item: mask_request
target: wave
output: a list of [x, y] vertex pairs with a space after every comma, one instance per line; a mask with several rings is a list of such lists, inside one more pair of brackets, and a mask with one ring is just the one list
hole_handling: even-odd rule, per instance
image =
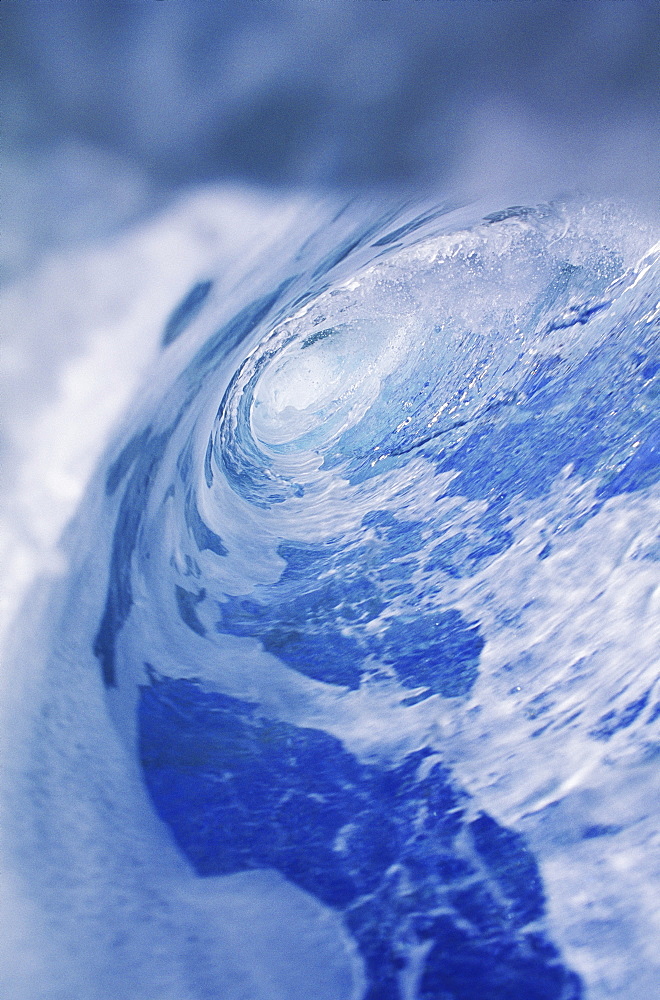
[[[657, 412], [660, 244], [641, 254], [643, 235], [611, 207], [566, 201], [475, 216], [473, 208], [353, 205], [300, 220], [231, 287], [214, 274], [201, 275], [164, 324], [161, 356], [94, 477], [66, 540], [68, 569], [39, 610], [47, 674], [37, 685], [41, 716], [26, 738], [41, 770], [11, 792], [45, 861], [30, 891], [45, 897], [62, 962], [75, 915], [99, 936], [86, 960], [70, 962], [69, 982], [104, 969], [89, 997], [120, 987], [123, 996], [230, 997], [322, 996], [387, 1000], [489, 997], [568, 998], [641, 995], [636, 963], [648, 947], [651, 905], [630, 889], [651, 881], [649, 798], [660, 705], [655, 685], [653, 604], [658, 582], [657, 510], [660, 449]], [[249, 950], [250, 912], [260, 942], [271, 927], [320, 928], [321, 963], [299, 943], [286, 945], [313, 980], [267, 979], [278, 964], [276, 943]], [[244, 935], [228, 954], [227, 906], [248, 912]], [[592, 926], [594, 906], [617, 931]], [[108, 960], [111, 938], [120, 958]]]

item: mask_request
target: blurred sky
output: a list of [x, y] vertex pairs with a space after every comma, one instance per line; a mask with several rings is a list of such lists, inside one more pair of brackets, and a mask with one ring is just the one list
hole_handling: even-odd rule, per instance
[[0, 262], [6, 275], [27, 264], [37, 248], [105, 234], [184, 186], [196, 182], [231, 178], [267, 186], [410, 189], [501, 194], [502, 199], [546, 197], [574, 187], [598, 194], [623, 194], [652, 203], [660, 197], [660, 2], [654, 0], [97, 0], [1, 0], [0, 13], [3, 42], [2, 87], [4, 182], [12, 194], [4, 215], [10, 244]]

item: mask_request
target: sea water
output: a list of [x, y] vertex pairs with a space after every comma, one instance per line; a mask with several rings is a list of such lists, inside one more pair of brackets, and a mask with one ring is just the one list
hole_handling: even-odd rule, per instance
[[68, 997], [414, 1000], [633, 998], [652, 995], [658, 984], [657, 813], [660, 461], [657, 408], [660, 263], [658, 232], [621, 207], [573, 199], [511, 208], [274, 198], [234, 189], [206, 189], [85, 259], [58, 259], [4, 296], [9, 315], [63, 340], [58, 365], [42, 373], [43, 403], [12, 421], [9, 445], [24, 456], [4, 494], [5, 618], [3, 831], [8, 936], [2, 957], [9, 994], [22, 999]]

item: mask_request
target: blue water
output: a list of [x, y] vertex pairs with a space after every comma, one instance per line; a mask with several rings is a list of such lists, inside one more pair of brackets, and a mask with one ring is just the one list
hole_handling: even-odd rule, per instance
[[[445, 266], [461, 294], [476, 297], [474, 315], [458, 315], [432, 294], [424, 312], [408, 300], [415, 285], [396, 273], [396, 248], [355, 294], [338, 290], [339, 308], [332, 302], [332, 269], [360, 245], [396, 247], [417, 228], [409, 223], [383, 233], [368, 226], [311, 271], [330, 285], [292, 322], [301, 300], [287, 285], [249, 305], [196, 353], [176, 383], [224, 395], [210, 430], [195, 424], [200, 395], [187, 396], [169, 425], [134, 437], [109, 469], [107, 492], [120, 495], [106, 607], [94, 647], [107, 685], [119, 684], [116, 660], [123, 630], [145, 611], [134, 607], [132, 575], [163, 574], [157, 610], [204, 641], [190, 656], [201, 665], [199, 680], [175, 680], [162, 662], [149, 663], [138, 706], [140, 759], [153, 804], [200, 876], [271, 867], [342, 914], [364, 960], [370, 1000], [403, 997], [400, 981], [413, 949], [429, 944], [418, 986], [419, 998], [580, 997], [581, 987], [542, 931], [544, 897], [537, 867], [522, 838], [483, 813], [470, 820], [464, 794], [439, 762], [422, 778], [428, 756], [443, 750], [419, 737], [419, 748], [398, 760], [378, 759], [366, 765], [324, 729], [279, 722], [271, 707], [208, 690], [206, 662], [219, 634], [251, 639], [287, 668], [338, 691], [387, 691], [404, 708], [428, 698], [465, 699], [475, 686], [484, 639], [478, 620], [470, 620], [446, 597], [444, 581], [474, 575], [513, 544], [512, 505], [544, 496], [569, 462], [574, 482], [594, 482], [593, 502], [574, 524], [595, 515], [606, 498], [650, 486], [660, 477], [653, 401], [658, 390], [658, 320], [648, 323], [648, 300], [633, 295], [614, 252], [594, 248], [578, 262], [571, 242], [556, 235], [563, 222], [550, 209], [497, 215], [472, 230], [473, 248]], [[457, 497], [449, 517], [428, 507], [416, 517], [396, 493], [380, 496], [379, 480], [405, 483], [413, 456], [433, 475], [450, 474], [443, 496]], [[233, 594], [231, 566], [244, 560], [241, 543], [247, 526], [252, 546], [263, 547], [272, 564]], [[165, 326], [165, 347], [202, 306], [209, 285], [196, 285]], [[398, 365], [378, 371], [378, 354], [399, 339]], [[507, 252], [489, 245], [496, 225], [506, 230]], [[602, 740], [616, 729], [612, 711], [593, 734]], [[361, 516], [331, 524], [347, 501]], [[313, 389], [300, 402], [286, 375]], [[179, 535], [173, 548], [165, 526], [173, 523]], [[371, 388], [360, 365], [377, 371]], [[212, 679], [222, 685], [222, 655]], [[481, 304], [497, 288], [500, 301]]]
[[[571, 843], [597, 845], [634, 834], [636, 819], [604, 814], [608, 785], [634, 765], [646, 777], [660, 706], [648, 643], [623, 666], [615, 635], [628, 636], [628, 611], [617, 621], [617, 593], [626, 604], [636, 565], [655, 573], [658, 556], [640, 524], [657, 531], [659, 459], [660, 250], [642, 254], [627, 230], [599, 207], [566, 202], [473, 216], [452, 209], [349, 207], [295, 237], [221, 301], [212, 275], [196, 281], [165, 323], [153, 376], [106, 455], [69, 537], [71, 561], [65, 587], [75, 596], [94, 580], [88, 606], [73, 629], [84, 635], [110, 715], [138, 767], [153, 810], [199, 880], [272, 869], [337, 916], [362, 970], [353, 987], [364, 1000], [558, 1000], [617, 995], [587, 953], [596, 934], [568, 907]], [[611, 571], [596, 567], [597, 537], [615, 562]], [[54, 646], [66, 644], [71, 611], [55, 629]], [[625, 559], [617, 540], [630, 522]]]

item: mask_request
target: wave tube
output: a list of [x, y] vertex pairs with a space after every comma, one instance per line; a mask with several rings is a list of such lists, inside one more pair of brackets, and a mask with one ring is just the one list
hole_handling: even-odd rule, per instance
[[[210, 272], [196, 281], [164, 325], [161, 353], [105, 456], [65, 537], [66, 573], [37, 593], [13, 661], [33, 664], [20, 686], [6, 801], [18, 956], [10, 975], [12, 995], [245, 1000], [316, 997], [332, 1000], [568, 1000], [649, 995], [659, 975], [653, 949], [657, 873], [651, 865], [660, 704], [657, 686], [660, 448], [658, 415], [660, 252], [613, 209], [568, 202], [496, 212], [478, 220], [450, 209], [312, 211], [230, 288]], [[28, 984], [19, 968], [24, 953], [34, 969]]]

